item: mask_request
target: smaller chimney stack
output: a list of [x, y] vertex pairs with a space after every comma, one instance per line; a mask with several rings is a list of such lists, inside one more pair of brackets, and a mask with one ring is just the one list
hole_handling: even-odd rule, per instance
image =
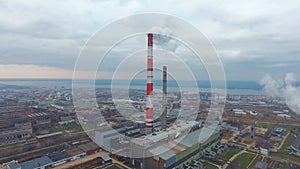
[[167, 129], [167, 103], [166, 99], [167, 95], [167, 67], [165, 66], [163, 66], [163, 112], [161, 118], [161, 126], [163, 130]]

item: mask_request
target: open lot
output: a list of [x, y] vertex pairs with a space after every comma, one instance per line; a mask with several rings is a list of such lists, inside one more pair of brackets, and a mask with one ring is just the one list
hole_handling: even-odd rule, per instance
[[236, 154], [240, 152], [241, 150], [241, 148], [237, 147], [229, 147], [231, 148], [227, 148], [229, 149], [224, 153], [218, 156], [220, 157], [220, 158], [226, 162], [227, 161]]
[[231, 165], [228, 166], [227, 169], [236, 169], [234, 168], [243, 169], [241, 168], [245, 169], [247, 168], [247, 167], [252, 161], [255, 156], [255, 154], [249, 153], [245, 152], [247, 153], [244, 153], [239, 156], [233, 161], [232, 161]]
[[285, 141], [282, 147], [281, 148], [278, 152], [272, 152], [271, 155], [273, 157], [275, 157], [283, 159], [290, 159], [288, 160], [293, 161], [299, 163], [300, 163], [300, 157], [296, 156], [297, 155], [292, 155], [288, 153], [288, 148], [292, 145], [294, 141], [294, 137], [291, 133]]

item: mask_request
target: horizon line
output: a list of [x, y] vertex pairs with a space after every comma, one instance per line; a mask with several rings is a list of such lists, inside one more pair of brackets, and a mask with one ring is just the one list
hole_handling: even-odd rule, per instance
[[[0, 80], [73, 80], [73, 78], [4, 78], [0, 77]], [[227, 81], [231, 81], [246, 82], [260, 82], [256, 80], [225, 80]], [[77, 80], [113, 80], [111, 79], [100, 79], [84, 78], [80, 78], [78, 79], [74, 79]], [[204, 79], [200, 80], [195, 80], [198, 81], [211, 81], [208, 79], [204, 80]], [[185, 80], [179, 79], [181, 80], [176, 80], [179, 81], [194, 81], [192, 80]], [[128, 79], [113, 79], [116, 80], [130, 80]], [[146, 79], [132, 79], [135, 80], [142, 80], [146, 81]], [[173, 79], [172, 79], [168, 79], [168, 81], [177, 81]], [[162, 80], [162, 78], [160, 79], [154, 79], [155, 81], [158, 80]], [[217, 80], [215, 81], [219, 81], [221, 80]], [[296, 81], [299, 82], [300, 82], [300, 81]]]

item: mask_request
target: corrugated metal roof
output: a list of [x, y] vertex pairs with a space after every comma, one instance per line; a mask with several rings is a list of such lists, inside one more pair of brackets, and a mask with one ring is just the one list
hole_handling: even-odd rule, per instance
[[177, 155], [171, 150], [170, 150], [168, 151], [167, 151], [159, 155], [161, 159], [167, 160]]
[[292, 145], [296, 150], [297, 148], [299, 152], [300, 148], [300, 132], [298, 132], [298, 134], [293, 144]]
[[185, 122], [181, 121], [177, 124], [175, 124], [166, 131], [157, 132], [156, 135], [147, 135], [141, 138], [135, 139], [132, 140], [133, 143], [141, 145], [149, 145], [153, 143], [155, 143], [164, 139], [167, 139], [169, 135], [176, 135], [178, 132], [179, 134], [182, 132], [188, 131], [190, 128], [197, 124], [199, 124], [199, 122], [192, 121], [188, 122]]
[[105, 161], [107, 162], [108, 161], [112, 160], [110, 156], [106, 154], [103, 155], [99, 157], [101, 158]]
[[52, 152], [54, 153], [50, 153], [48, 156], [53, 162], [58, 161], [69, 158], [72, 156], [70, 155], [66, 152]]
[[176, 139], [176, 140], [166, 143], [155, 148], [150, 151], [152, 154], [157, 155], [161, 158], [165, 160], [169, 160], [168, 159], [173, 157], [185, 150], [189, 148], [198, 143], [198, 141], [201, 130], [197, 130], [181, 138]]
[[19, 163], [10, 163], [9, 165], [8, 163], [8, 168], [11, 169], [20, 169], [21, 167]]
[[181, 137], [177, 139], [175, 139], [175, 143], [176, 142], [188, 147], [191, 147], [197, 143], [198, 143], [201, 130], [201, 129], [188, 134], [188, 135]]
[[162, 145], [157, 147], [156, 147], [153, 149], [149, 151], [154, 155], [159, 155], [165, 152], [170, 150], [170, 149]]
[[22, 169], [32, 169], [40, 167], [51, 164], [53, 162], [48, 156], [45, 156], [31, 160], [21, 163], [20, 162], [21, 168]]
[[263, 169], [267, 169], [268, 164], [265, 162], [257, 162], [255, 166], [256, 168]]

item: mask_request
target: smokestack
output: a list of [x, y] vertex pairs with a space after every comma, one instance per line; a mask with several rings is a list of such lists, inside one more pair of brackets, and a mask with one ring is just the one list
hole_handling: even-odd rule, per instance
[[256, 120], [252, 119], [251, 130], [251, 137], [250, 135], [251, 139], [254, 139], [255, 133], [255, 121]]
[[167, 92], [167, 67], [165, 66], [163, 66], [163, 112], [161, 118], [161, 125], [163, 130], [167, 129], [167, 104], [166, 100]]
[[152, 102], [153, 90], [153, 35], [154, 34], [150, 33], [148, 35], [148, 47], [147, 66], [147, 80], [146, 99], [146, 125], [147, 131], [146, 129], [146, 134], [150, 134], [148, 133], [152, 132], [153, 126], [153, 106]]

